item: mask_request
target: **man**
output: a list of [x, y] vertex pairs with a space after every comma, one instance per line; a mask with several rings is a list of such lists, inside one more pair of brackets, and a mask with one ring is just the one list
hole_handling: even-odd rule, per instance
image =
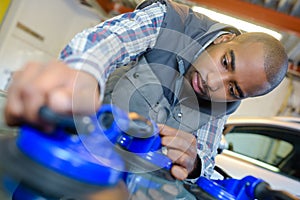
[[174, 177], [180, 180], [188, 178], [196, 178], [201, 175], [209, 177], [213, 171], [214, 161], [224, 124], [227, 118], [238, 106], [241, 99], [262, 95], [272, 90], [282, 81], [287, 69], [287, 56], [280, 42], [265, 34], [257, 33], [248, 33], [242, 34], [235, 28], [214, 22], [205, 16], [193, 12], [186, 6], [163, 0], [147, 1], [139, 6], [137, 10], [108, 20], [95, 27], [78, 34], [62, 52], [60, 61], [55, 61], [47, 64], [29, 63], [19, 72], [15, 74], [14, 79], [9, 89], [5, 115], [7, 123], [11, 125], [18, 125], [25, 122], [39, 124], [38, 110], [41, 106], [46, 105], [56, 112], [61, 113], [78, 114], [94, 112], [103, 102], [116, 104], [126, 111], [134, 111], [140, 114], [153, 119], [159, 124], [162, 143], [167, 149], [167, 155], [174, 163], [171, 172]]

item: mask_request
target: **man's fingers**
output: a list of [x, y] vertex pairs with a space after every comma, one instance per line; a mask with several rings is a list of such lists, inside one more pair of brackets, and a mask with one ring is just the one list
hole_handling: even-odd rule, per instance
[[183, 131], [175, 129], [165, 125], [159, 125], [160, 130], [160, 134], [162, 137], [161, 142], [163, 146], [167, 148], [167, 156], [173, 161], [174, 165], [171, 171], [174, 170], [175, 174], [171, 173], [178, 179], [186, 178], [190, 172], [194, 169], [195, 161], [197, 157], [197, 143], [196, 138], [193, 134]]
[[166, 136], [162, 137], [161, 141], [162, 145], [167, 147], [169, 149], [176, 149], [186, 153], [190, 155], [195, 155], [197, 154], [196, 147], [196, 138], [191, 134], [190, 134], [185, 137], [175, 136], [177, 137], [170, 136]]
[[178, 165], [174, 165], [171, 169], [171, 173], [175, 178], [179, 180], [183, 180], [187, 178], [188, 176], [188, 172], [186, 168], [185, 170], [185, 168]]
[[47, 93], [61, 84], [64, 78], [58, 75], [62, 73], [61, 68], [63, 68], [61, 63], [56, 62], [45, 66], [41, 64], [37, 63], [30, 63], [25, 66], [20, 72], [17, 72], [11, 85], [9, 88], [6, 109], [5, 108], [6, 114], [5, 114], [8, 125], [16, 125], [24, 119], [26, 119], [27, 122], [34, 123], [38, 122], [38, 111], [40, 107], [47, 104]]
[[44, 92], [37, 91], [36, 87], [32, 86], [34, 85], [27, 86], [27, 87], [22, 89], [20, 92], [21, 100], [22, 98], [23, 112], [22, 114], [29, 122], [33, 123], [39, 120], [38, 112], [39, 108], [44, 105], [46, 100]]
[[186, 131], [179, 130], [165, 125], [159, 124], [158, 125], [160, 131], [160, 135], [163, 137], [165, 137], [169, 136], [175, 138], [180, 138], [181, 141], [182, 139], [188, 142], [189, 144], [197, 142], [196, 141], [195, 136], [193, 134], [185, 132]]
[[189, 173], [193, 170], [194, 166], [194, 157], [192, 157], [189, 155], [181, 151], [174, 149], [168, 149], [167, 154], [168, 157], [172, 160], [174, 164], [177, 164], [187, 169], [188, 173]]
[[[6, 106], [4, 110], [4, 116], [6, 124], [10, 126], [15, 126], [21, 123], [22, 123], [23, 120], [21, 116], [21, 111], [20, 113], [18, 109], [17, 112], [15, 109], [11, 109], [11, 108], [10, 104], [9, 106]], [[12, 102], [8, 103], [11, 104], [12, 104]], [[11, 111], [8, 111], [9, 110]]]
[[[91, 113], [96, 111], [100, 105], [99, 92], [98, 83], [96, 79], [91, 75], [85, 72], [80, 71], [71, 69], [65, 66], [66, 65], [62, 63], [54, 64], [56, 77], [60, 77], [58, 81], [57, 79], [57, 85], [53, 88], [49, 87], [47, 83], [52, 79], [53, 81], [53, 77], [48, 74], [53, 74], [55, 73], [45, 71], [45, 76], [36, 83], [43, 91], [49, 91], [47, 98], [50, 109], [51, 108], [55, 111], [63, 113], [71, 113], [69, 112], [85, 114], [86, 113]], [[68, 77], [61, 78], [64, 74]]]
[[158, 127], [160, 131], [160, 134], [163, 136], [174, 136], [179, 134], [180, 132], [180, 130], [173, 128], [163, 124], [158, 124]]
[[71, 102], [72, 96], [72, 88], [64, 87], [63, 88], [59, 88], [55, 90], [48, 94], [48, 99], [47, 106], [53, 111], [59, 113], [71, 113], [72, 107], [72, 100]]
[[70, 113], [77, 114], [75, 113], [84, 114], [89, 114], [95, 112], [100, 106], [99, 92], [91, 87], [79, 89], [75, 91], [74, 87], [64, 87], [55, 90], [48, 95], [48, 105], [54, 112], [63, 113]]
[[29, 62], [21, 69], [20, 70], [13, 73], [13, 80], [12, 85], [22, 87], [38, 75], [43, 70], [44, 66], [39, 63], [35, 62]]
[[55, 61], [55, 62], [50, 63], [46, 66], [38, 63], [31, 63], [27, 65], [19, 72], [14, 75], [14, 79], [8, 91], [7, 103], [5, 107], [5, 118], [8, 125], [19, 125], [24, 121], [35, 124], [39, 122], [38, 110], [43, 106], [48, 106], [53, 110], [60, 113], [70, 113], [74, 111], [76, 113], [91, 113], [97, 109], [100, 105], [98, 82], [92, 75], [70, 68], [64, 63]]
[[19, 124], [22, 120], [25, 107], [23, 101], [24, 95], [27, 96], [26, 94], [31, 90], [27, 86], [32, 84], [28, 84], [40, 71], [41, 66], [37, 63], [33, 63], [28, 63], [22, 70], [14, 72], [13, 77], [13, 81], [9, 87], [5, 109], [5, 115], [6, 123], [9, 125], [15, 125]]
[[100, 106], [100, 92], [98, 82], [93, 76], [89, 74], [84, 72], [78, 72], [73, 86], [72, 107], [73, 112], [78, 113], [91, 113], [96, 111]]

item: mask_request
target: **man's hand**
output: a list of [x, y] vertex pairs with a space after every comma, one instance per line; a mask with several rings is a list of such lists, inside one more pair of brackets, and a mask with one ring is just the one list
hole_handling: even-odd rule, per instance
[[194, 170], [196, 164], [197, 158], [197, 144], [195, 136], [193, 134], [172, 128], [168, 126], [159, 124], [160, 134], [162, 138], [162, 145], [167, 148], [167, 155], [173, 162], [173, 166], [171, 170], [171, 174], [176, 178], [180, 180], [186, 179], [190, 173]]
[[8, 125], [12, 126], [27, 122], [38, 125], [39, 123], [39, 119], [38, 112], [41, 106], [47, 106], [55, 112], [66, 114], [77, 113], [91, 113], [97, 109], [100, 105], [98, 84], [97, 80], [87, 73], [72, 69], [62, 62], [55, 61], [46, 65], [39, 63], [29, 63], [22, 69], [14, 74], [12, 82], [8, 90], [7, 102], [5, 108], [5, 118]]

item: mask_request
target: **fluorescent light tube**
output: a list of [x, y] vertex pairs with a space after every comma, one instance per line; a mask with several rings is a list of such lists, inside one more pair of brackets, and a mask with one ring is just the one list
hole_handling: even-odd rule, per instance
[[222, 14], [216, 12], [202, 7], [197, 6], [193, 6], [192, 9], [196, 12], [202, 13], [203, 14], [207, 16], [216, 21], [226, 24], [231, 25], [241, 30], [248, 32], [263, 32], [273, 36], [274, 37], [279, 40], [281, 40], [282, 36], [281, 34], [277, 32], [270, 29], [265, 28], [248, 22], [235, 18]]

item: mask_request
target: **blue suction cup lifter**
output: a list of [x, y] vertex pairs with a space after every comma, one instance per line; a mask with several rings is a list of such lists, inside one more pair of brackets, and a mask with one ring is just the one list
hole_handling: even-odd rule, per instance
[[[147, 119], [141, 116], [136, 113], [127, 113], [117, 107], [110, 105], [103, 105], [97, 114], [98, 120], [103, 132], [109, 139], [113, 143], [120, 146], [123, 149], [127, 151], [135, 154], [146, 161], [155, 165], [155, 169], [159, 169], [163, 168], [169, 170], [170, 170], [172, 165], [172, 161], [165, 155], [161, 153], [161, 139], [159, 135], [159, 130], [155, 122]], [[132, 154], [126, 154], [124, 159], [129, 160]]]
[[150, 151], [155, 151], [161, 148], [161, 141], [158, 132], [158, 128], [156, 124], [152, 121], [145, 118], [135, 113], [126, 113], [120, 109], [114, 106], [108, 105], [103, 105], [97, 114], [98, 120], [100, 125], [103, 129], [104, 134], [110, 139], [112, 143], [118, 144], [123, 148], [131, 152], [136, 153], [146, 153]]
[[219, 200], [254, 200], [255, 198], [255, 190], [256, 186], [262, 182], [263, 182], [263, 180], [256, 178], [252, 176], [247, 176], [242, 179], [236, 179], [232, 178], [221, 180], [217, 180], [213, 181], [203, 177], [200, 177], [197, 182], [197, 185], [209, 194], [218, 199]]
[[81, 141], [80, 137], [76, 135], [70, 135], [62, 129], [57, 129], [54, 135], [48, 135], [30, 126], [22, 126], [16, 142], [19, 149], [32, 160], [47, 168], [55, 171], [60, 174], [85, 183], [102, 186], [110, 186], [115, 185], [119, 182], [123, 175], [121, 171], [111, 168], [111, 166], [116, 166], [120, 169], [124, 169], [124, 165], [121, 158], [113, 149], [110, 144], [107, 144], [107, 140], [98, 140], [98, 152], [103, 152], [95, 156], [88, 151]]

